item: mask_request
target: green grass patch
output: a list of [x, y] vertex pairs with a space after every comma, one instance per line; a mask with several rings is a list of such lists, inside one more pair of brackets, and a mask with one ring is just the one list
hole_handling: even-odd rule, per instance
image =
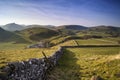
[[55, 69], [50, 76], [50, 80], [80, 80], [90, 80], [90, 79], [93, 75], [97, 75], [101, 76], [104, 80], [119, 80], [120, 78], [120, 76], [117, 76], [115, 75], [120, 73], [120, 64], [119, 66], [120, 62], [120, 47], [100, 47], [94, 48], [96, 47], [92, 47], [90, 48], [68, 48], [64, 51], [64, 55], [62, 57], [59, 62], [59, 64]]
[[82, 40], [78, 39], [80, 40], [76, 40], [79, 45], [109, 45], [118, 44], [116, 42], [102, 39], [92, 39]]
[[53, 54], [58, 48], [59, 47], [49, 48], [37, 48], [29, 49], [25, 49], [26, 47], [27, 46], [31, 44], [14, 44], [13, 42], [9, 42], [7, 43], [0, 43], [0, 67], [4, 66], [9, 62], [20, 61], [27, 60], [31, 58], [41, 58], [45, 56], [42, 55], [42, 51], [44, 51], [47, 56], [49, 56]]
[[23, 44], [21, 43], [9, 42], [4, 43], [6, 42], [2, 43], [0, 43], [0, 50], [6, 50], [15, 49], [13, 50], [18, 49], [25, 49], [23, 48], [27, 47], [27, 45], [31, 45], [29, 43]]

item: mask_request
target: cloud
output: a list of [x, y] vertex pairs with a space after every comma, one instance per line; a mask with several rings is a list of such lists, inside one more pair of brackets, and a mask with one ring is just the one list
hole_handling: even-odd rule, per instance
[[[118, 25], [118, 22], [120, 19], [119, 15], [120, 11], [118, 8], [118, 5], [116, 6], [111, 3], [114, 1], [110, 0], [112, 2], [108, 2], [108, 0], [72, 0], [3, 0], [5, 1], [0, 0], [0, 6], [1, 4], [0, 11], [0, 21], [4, 20], [3, 22], [5, 23], [6, 20], [6, 23], [10, 21], [15, 21], [19, 23], [32, 24], [30, 23], [45, 24], [52, 24], [56, 25], [65, 24], [81, 24], [85, 25], [102, 24], [114, 24]], [[5, 19], [2, 19], [3, 18]]]

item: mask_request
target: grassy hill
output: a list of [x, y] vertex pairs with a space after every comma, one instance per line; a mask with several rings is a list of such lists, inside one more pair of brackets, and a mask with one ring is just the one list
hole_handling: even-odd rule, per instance
[[61, 26], [56, 27], [59, 29], [63, 29], [74, 30], [84, 30], [88, 28], [80, 25], [63, 25]]
[[26, 42], [22, 37], [18, 35], [13, 32], [10, 32], [5, 30], [1, 28], [0, 29], [0, 42], [16, 42], [17, 43]]
[[100, 78], [103, 78], [99, 80], [119, 80], [119, 75], [116, 75], [120, 73], [119, 65], [120, 61], [120, 56], [119, 51], [120, 53], [120, 47], [105, 47], [107, 48], [101, 47], [98, 48], [94, 47], [89, 48], [91, 47], [87, 48], [69, 48], [65, 49], [64, 53], [60, 60], [59, 61], [58, 66], [53, 70], [49, 76], [49, 80], [95, 80], [90, 78], [95, 75], [102, 77]]
[[22, 30], [26, 28], [22, 25], [21, 25], [14, 23], [10, 23], [8, 24], [7, 24], [1, 27], [5, 30], [10, 31]]
[[84, 34], [82, 35], [88, 34], [92, 35], [92, 34], [96, 35], [105, 36], [114, 36], [112, 37], [120, 36], [120, 27], [106, 26], [97, 26], [95, 27], [91, 27], [86, 30], [81, 31], [77, 34]]
[[42, 28], [54, 29], [55, 27], [56, 26], [48, 25], [29, 25], [24, 27], [29, 28], [39, 27]]
[[59, 33], [57, 31], [46, 28], [38, 27], [31, 27], [33, 28], [28, 28], [17, 32], [17, 33], [26, 39], [33, 40], [34, 41], [38, 41], [51, 38], [52, 37], [59, 35]]
[[[111, 36], [112, 35], [108, 33], [103, 33], [109, 30], [108, 28], [102, 30], [101, 27], [98, 30], [98, 31], [95, 29], [89, 30], [89, 29], [81, 31], [77, 34], [64, 36], [65, 35], [60, 34], [59, 30], [54, 30], [46, 28], [40, 27], [34, 27], [33, 25], [33, 27], [25, 29], [20, 31], [12, 32], [7, 31], [0, 28], [0, 40], [1, 38], [0, 47], [0, 68], [4, 66], [9, 62], [20, 61], [27, 60], [31, 58], [42, 58], [43, 56], [41, 52], [42, 51], [44, 51], [47, 56], [49, 56], [59, 48], [57, 47], [64, 46], [68, 46], [87, 45], [115, 45], [113, 44], [117, 45], [120, 38], [118, 37], [110, 38], [112, 37], [103, 37], [94, 39], [90, 37], [90, 39], [85, 39], [80, 36], [82, 32], [82, 35], [99, 35], [104, 36], [107, 34], [107, 36]], [[88, 47], [90, 48], [85, 47], [81, 48], [68, 48], [64, 50], [65, 55], [64, 53], [63, 55], [59, 61], [59, 63], [51, 73], [53, 73], [48, 76], [50, 77], [49, 80], [90, 80], [91, 77], [95, 75], [97, 75], [105, 79], [106, 80], [118, 80], [116, 74], [119, 74], [119, 64], [118, 66], [120, 59], [119, 55], [120, 51], [120, 47]], [[51, 42], [49, 43], [56, 44], [50, 48], [26, 49], [25, 50], [26, 46], [31, 45], [29, 44], [14, 44], [11, 42], [7, 42], [10, 41], [16, 42], [19, 41], [25, 41], [29, 41], [37, 43], [35, 42], [42, 40], [48, 40]], [[110, 29], [110, 30], [115, 32], [119, 32], [119, 30], [114, 29]], [[67, 30], [66, 28], [66, 31], [73, 31], [71, 30]], [[75, 33], [79, 31], [74, 30], [72, 30], [76, 32]], [[7, 41], [5, 43], [1, 42], [3, 41]]]
[[60, 25], [62, 26], [57, 26], [56, 28], [60, 33], [61, 34], [64, 36], [69, 35], [75, 35], [77, 31], [84, 30], [88, 28], [80, 25]]

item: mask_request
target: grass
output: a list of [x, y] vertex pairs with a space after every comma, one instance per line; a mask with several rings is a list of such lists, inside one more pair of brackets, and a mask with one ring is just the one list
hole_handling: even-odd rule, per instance
[[59, 46], [77, 46], [77, 45], [74, 40], [70, 40], [68, 41], [67, 41], [58, 45]]
[[50, 44], [51, 43], [54, 44], [58, 44], [63, 41], [67, 38], [71, 36], [66, 36], [64, 37], [59, 37], [55, 39], [51, 40]]
[[119, 80], [120, 78], [120, 76], [116, 76], [115, 74], [120, 74], [120, 47], [105, 47], [107, 48], [100, 47], [94, 48], [96, 47], [92, 47], [90, 48], [68, 48], [64, 51], [64, 55], [62, 57], [59, 62], [59, 64], [52, 73], [49, 77], [50, 77], [49, 80], [90, 80], [90, 79], [93, 75], [97, 75], [101, 76], [104, 80]]
[[13, 50], [18, 49], [23, 49], [28, 45], [30, 44], [25, 44], [19, 43], [15, 44], [14, 42], [7, 42], [5, 43], [0, 43], [0, 50], [8, 50], [15, 49]]
[[47, 56], [49, 56], [53, 54], [54, 51], [55, 53], [55, 49], [21, 49], [17, 50], [1, 50], [0, 53], [0, 67], [4, 66], [5, 65], [7, 64], [5, 63], [17, 61], [22, 61], [27, 60], [31, 58], [41, 58], [45, 56], [42, 55], [42, 51], [44, 51]]
[[120, 37], [112, 38], [114, 37], [109, 37], [107, 38], [103, 38], [103, 40], [110, 41], [117, 43], [118, 43], [119, 40], [120, 42]]
[[36, 49], [38, 48], [34, 49], [36, 48], [32, 49], [25, 49], [25, 47], [26, 47], [31, 44], [15, 44], [12, 42], [4, 43], [0, 43], [0, 67], [4, 66], [9, 62], [20, 61], [27, 60], [31, 58], [41, 58], [45, 56], [42, 55], [42, 51], [44, 51], [48, 57], [49, 56], [52, 55], [60, 46], [69, 45], [67, 46], [71, 45], [75, 45], [75, 44], [73, 40], [69, 40], [71, 41], [68, 41], [64, 43], [58, 45], [51, 48], [42, 48]]
[[34, 41], [38, 41], [46, 39], [50, 39], [51, 37], [58, 36], [58, 32], [55, 31], [50, 29], [44, 28], [37, 26], [39, 27], [36, 27], [25, 29], [19, 32], [16, 33], [18, 34], [24, 38], [25, 39], [31, 42]]
[[[52, 74], [48, 76], [50, 77], [49, 80], [90, 80], [90, 78], [94, 75], [98, 75], [105, 79], [106, 80], [119, 80], [120, 78], [117, 78], [116, 74], [119, 74], [120, 72], [120, 68], [119, 70], [120, 64], [120, 47], [99, 47], [91, 47], [87, 48], [68, 48], [63, 52], [65, 53], [62, 57], [59, 62], [59, 65], [51, 72]], [[80, 45], [100, 45], [109, 44], [107, 45], [113, 44], [117, 44], [116, 41], [120, 39], [108, 38], [104, 38], [102, 39], [97, 39], [79, 40], [70, 40], [60, 44], [51, 48], [30, 49], [25, 49], [26, 46], [31, 44], [15, 44], [12, 42], [4, 43], [0, 43], [0, 68], [6, 65], [8, 62], [21, 61], [27, 60], [31, 58], [42, 58], [43, 56], [41, 52], [44, 51], [48, 57], [49, 56], [51, 55], [61, 46], [75, 46], [77, 45], [76, 42]], [[66, 38], [67, 37], [60, 37], [56, 39], [53, 39], [53, 43], [56, 44], [60, 42]]]
[[86, 40], [76, 40], [79, 45], [108, 45], [117, 44], [117, 42], [107, 40], [101, 39], [90, 39]]
[[102, 33], [102, 32], [90, 31], [87, 32], [81, 31], [82, 32], [78, 32], [77, 35], [79, 36], [92, 35], [101, 36], [105, 37], [112, 36], [110, 34]]
[[59, 47], [51, 48], [43, 48], [37, 49], [39, 48], [33, 49], [25, 49], [26, 46], [30, 44], [14, 44], [11, 42], [8, 43], [0, 43], [0, 67], [4, 66], [9, 62], [20, 61], [27, 60], [31, 58], [41, 58], [45, 56], [42, 55], [42, 51], [44, 51], [47, 56], [49, 56], [53, 54], [58, 48]]

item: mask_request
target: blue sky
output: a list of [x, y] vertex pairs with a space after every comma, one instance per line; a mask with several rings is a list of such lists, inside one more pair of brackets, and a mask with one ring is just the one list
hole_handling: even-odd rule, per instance
[[89, 26], [102, 25], [108, 25], [119, 26], [120, 28], [120, 0], [0, 0], [0, 25], [4, 25], [5, 24], [14, 22], [20, 24], [27, 24], [25, 25], [32, 24], [49, 25], [65, 25], [72, 24]]

